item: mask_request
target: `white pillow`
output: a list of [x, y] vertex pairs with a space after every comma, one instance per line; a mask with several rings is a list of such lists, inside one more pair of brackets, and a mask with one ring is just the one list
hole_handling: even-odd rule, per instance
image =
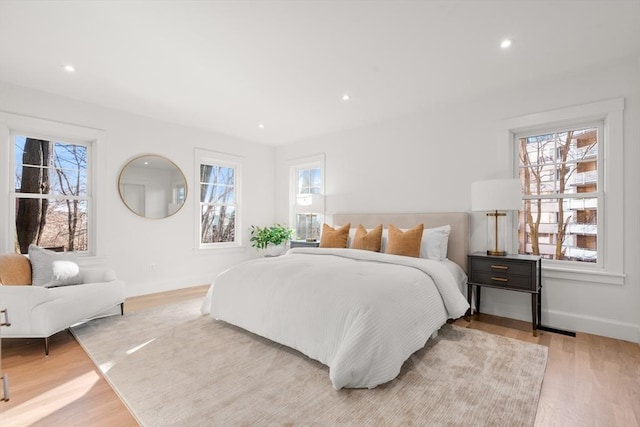
[[[348, 236], [347, 244], [347, 248], [351, 248], [352, 247], [355, 236], [355, 235], [357, 228], [350, 228]], [[369, 231], [368, 229], [367, 231]]]
[[425, 229], [422, 236], [420, 257], [435, 260], [443, 260], [447, 258], [448, 244], [448, 240], [451, 229], [450, 225], [446, 225], [434, 228]]
[[[383, 231], [381, 241], [381, 247], [380, 252], [382, 253], [386, 253], [386, 247], [388, 239], [388, 228], [383, 228]], [[402, 231], [406, 231], [408, 229], [401, 229]]]
[[36, 286], [51, 287], [73, 285], [81, 283], [82, 279], [79, 266], [73, 253], [59, 253], [41, 248], [35, 245], [31, 244], [28, 249], [30, 262], [32, 267], [32, 285]]

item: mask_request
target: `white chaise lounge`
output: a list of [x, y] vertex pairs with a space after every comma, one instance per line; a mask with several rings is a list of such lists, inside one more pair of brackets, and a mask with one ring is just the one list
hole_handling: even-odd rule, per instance
[[28, 257], [14, 253], [0, 255], [0, 310], [5, 309], [10, 326], [2, 330], [2, 338], [44, 338], [45, 354], [49, 354], [49, 337], [54, 334], [82, 321], [110, 314], [117, 314], [116, 306], [120, 305], [120, 314], [124, 314], [125, 287], [124, 282], [117, 280], [115, 272], [107, 268], [88, 269], [78, 267], [82, 284], [49, 287], [32, 285], [32, 267]]

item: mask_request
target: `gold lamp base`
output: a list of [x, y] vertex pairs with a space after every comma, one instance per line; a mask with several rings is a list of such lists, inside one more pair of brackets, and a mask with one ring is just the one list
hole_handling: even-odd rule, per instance
[[488, 218], [493, 217], [493, 221], [489, 220], [489, 224], [494, 223], [493, 230], [493, 234], [494, 242], [493, 248], [487, 250], [487, 255], [496, 256], [506, 256], [507, 252], [498, 248], [503, 245], [500, 244], [499, 223], [499, 218], [506, 219], [506, 213], [497, 211], [492, 212], [486, 214]]
[[507, 252], [506, 251], [498, 250], [487, 250], [487, 255], [496, 256], [506, 256], [507, 254]]

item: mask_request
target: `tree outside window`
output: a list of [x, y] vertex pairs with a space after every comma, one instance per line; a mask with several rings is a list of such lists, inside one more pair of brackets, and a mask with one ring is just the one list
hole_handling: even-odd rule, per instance
[[54, 141], [29, 137], [21, 135], [14, 135], [15, 169], [15, 251], [21, 253], [27, 253], [30, 244], [62, 251], [88, 251], [88, 236], [89, 210], [91, 195], [88, 178], [89, 174], [89, 145], [76, 143]]
[[230, 242], [236, 242], [237, 195], [236, 197], [237, 175], [235, 167], [212, 164], [200, 164], [200, 244], [203, 245]]
[[584, 126], [552, 132], [516, 136], [519, 152], [519, 174], [523, 190], [523, 208], [519, 214], [519, 253], [539, 255], [552, 260], [572, 261], [594, 263], [598, 262], [598, 213], [602, 207], [599, 162], [599, 142], [602, 127], [600, 123], [592, 126]]

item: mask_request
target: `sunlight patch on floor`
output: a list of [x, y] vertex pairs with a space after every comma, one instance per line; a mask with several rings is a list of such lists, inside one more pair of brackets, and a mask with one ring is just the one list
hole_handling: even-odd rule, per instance
[[144, 343], [130, 349], [126, 351], [127, 356], [132, 354], [149, 344], [156, 340], [158, 338], [154, 338]]
[[112, 361], [108, 361], [99, 365], [99, 368], [102, 373], [107, 373], [115, 364], [116, 363]]
[[[124, 353], [129, 356], [150, 344], [155, 341], [157, 337], [141, 344], [131, 348]], [[116, 362], [112, 360], [99, 364], [99, 368], [101, 372], [106, 374], [113, 366], [115, 366]]]
[[25, 426], [38, 422], [84, 396], [100, 379], [99, 374], [94, 371], [90, 371], [46, 392], [39, 395], [21, 404], [11, 408], [3, 410], [0, 414], [0, 425], [7, 426]]

